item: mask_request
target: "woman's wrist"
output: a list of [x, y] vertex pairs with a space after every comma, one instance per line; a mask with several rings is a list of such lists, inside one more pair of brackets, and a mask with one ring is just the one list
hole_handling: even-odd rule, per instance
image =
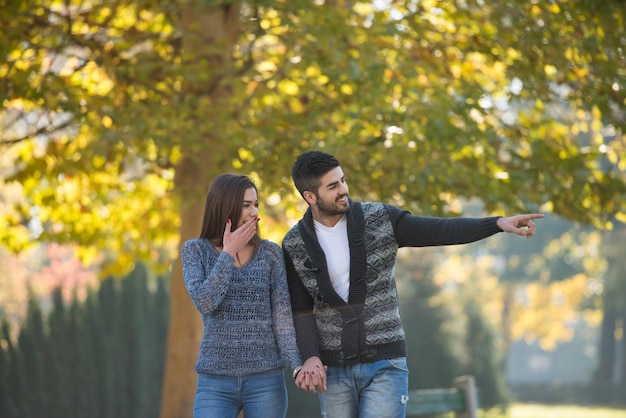
[[294, 379], [294, 381], [297, 377], [299, 373], [302, 369], [302, 365], [298, 365], [293, 371], [292, 375]]

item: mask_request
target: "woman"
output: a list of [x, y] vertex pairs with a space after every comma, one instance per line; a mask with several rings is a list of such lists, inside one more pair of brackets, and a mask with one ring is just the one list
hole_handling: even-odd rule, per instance
[[287, 409], [287, 394], [283, 372], [284, 366], [289, 365], [296, 375], [301, 365], [295, 337], [283, 256], [280, 247], [272, 242], [260, 239], [258, 232], [258, 203], [257, 190], [252, 180], [245, 175], [223, 174], [213, 179], [206, 197], [206, 204], [200, 237], [184, 242], [181, 251], [185, 286], [204, 322], [204, 332], [195, 369], [199, 376], [194, 406], [194, 418], [213, 417], [236, 417], [242, 410], [246, 418], [270, 418], [285, 417]]

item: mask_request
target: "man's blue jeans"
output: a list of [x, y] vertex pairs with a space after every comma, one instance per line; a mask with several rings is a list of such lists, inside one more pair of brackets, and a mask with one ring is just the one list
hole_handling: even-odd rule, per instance
[[320, 405], [325, 405], [326, 416], [322, 410], [322, 415], [331, 418], [405, 418], [408, 395], [408, 371], [405, 357], [388, 360], [382, 360], [371, 363], [361, 363], [354, 365], [342, 367], [329, 367], [327, 371], [327, 390], [323, 395], [323, 401]]
[[285, 418], [287, 410], [287, 391], [282, 369], [268, 372], [239, 377], [234, 377], [203, 374], [199, 374], [194, 407], [194, 418], [236, 418], [242, 409], [246, 418]]

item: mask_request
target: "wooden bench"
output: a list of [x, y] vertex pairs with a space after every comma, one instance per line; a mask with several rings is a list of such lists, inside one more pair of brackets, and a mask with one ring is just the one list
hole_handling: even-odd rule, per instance
[[473, 376], [460, 376], [455, 379], [451, 388], [413, 390], [408, 392], [407, 417], [438, 414], [449, 412], [455, 412], [455, 418], [477, 418], [478, 396], [475, 380]]

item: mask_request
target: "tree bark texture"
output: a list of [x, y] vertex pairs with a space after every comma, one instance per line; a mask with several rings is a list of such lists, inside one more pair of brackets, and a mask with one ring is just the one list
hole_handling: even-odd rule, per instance
[[600, 331], [598, 366], [595, 372], [593, 381], [595, 386], [604, 387], [608, 387], [612, 386], [616, 344], [615, 337], [615, 330], [617, 317], [612, 296], [605, 294], [603, 298], [604, 299], [603, 308], [603, 316]]
[[[177, 166], [175, 188], [180, 200], [180, 244], [199, 235], [204, 208], [204, 200], [210, 179], [221, 172], [230, 169], [224, 150], [225, 146], [211, 127], [217, 121], [211, 120], [211, 114], [219, 114], [220, 103], [228, 92], [226, 88], [220, 88], [222, 77], [227, 73], [239, 28], [239, 5], [207, 6], [202, 2], [186, 1], [181, 16], [184, 34], [183, 42], [185, 65], [196, 68], [204, 65], [209, 78], [188, 79], [185, 88], [187, 94], [208, 96], [209, 108], [202, 111], [202, 117], [196, 116], [198, 129], [205, 133], [196, 139], [210, 145], [196, 146], [192, 143], [182, 150], [183, 157]], [[170, 289], [170, 316], [166, 360], [161, 399], [161, 418], [190, 418], [193, 414], [193, 407], [197, 378], [194, 367], [203, 330], [201, 318], [190, 299], [184, 285], [181, 262], [178, 258], [173, 267]], [[199, 148], [208, 150], [198, 152]]]

